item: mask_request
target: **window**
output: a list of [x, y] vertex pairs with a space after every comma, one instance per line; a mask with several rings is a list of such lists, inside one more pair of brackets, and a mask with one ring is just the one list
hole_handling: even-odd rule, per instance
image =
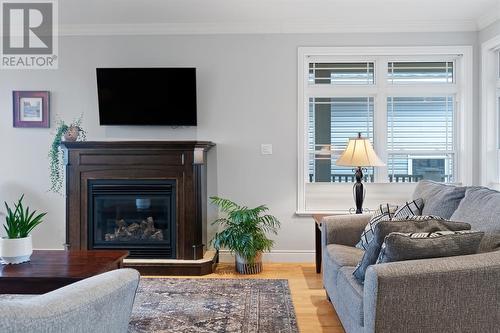
[[[309, 158], [309, 182], [352, 182], [354, 178], [352, 168], [343, 167], [334, 165], [337, 159], [346, 147], [349, 138], [355, 137], [359, 131], [369, 138], [373, 138], [373, 115], [374, 101], [373, 97], [335, 97], [331, 98], [319, 97], [311, 97], [309, 100], [309, 127], [308, 136], [309, 140], [308, 144], [310, 157]], [[373, 181], [373, 170], [369, 169], [365, 174], [366, 181]]]
[[453, 182], [455, 151], [454, 136], [454, 96], [447, 96], [443, 97], [387, 97], [387, 141], [388, 159], [387, 163], [390, 182], [414, 182], [423, 179], [429, 179], [440, 182]]
[[490, 186], [500, 183], [500, 35], [492, 38], [482, 43], [481, 48], [481, 78], [480, 82], [481, 110], [481, 140], [480, 145], [481, 161], [480, 177], [481, 185]]
[[[358, 132], [370, 139], [376, 152], [387, 166], [366, 169], [364, 181], [378, 188], [379, 184], [399, 183], [405, 185], [397, 189], [414, 189], [410, 185], [422, 179], [429, 179], [441, 182], [455, 182], [470, 183], [472, 176], [472, 120], [472, 47], [453, 47], [321, 48], [299, 48], [299, 155], [303, 160], [299, 162], [299, 211], [332, 210], [332, 206], [351, 205], [352, 198], [341, 189], [355, 181], [352, 168], [336, 166], [336, 161], [345, 148], [349, 138], [356, 137]], [[410, 195], [380, 187], [377, 191], [378, 196]], [[500, 115], [500, 73], [499, 69], [498, 109]]]
[[[499, 124], [498, 122], [497, 128], [500, 128], [500, 51], [496, 51], [497, 63], [497, 69], [496, 74], [497, 72], [496, 79], [496, 100], [497, 106], [496, 104], [497, 113], [497, 117]], [[498, 134], [498, 149], [500, 149], [500, 131], [497, 130]]]
[[[310, 87], [308, 125], [308, 182], [355, 182], [352, 168], [335, 166], [335, 162], [345, 148], [349, 138], [356, 137], [358, 132], [374, 141], [374, 130], [387, 137], [387, 142], [378, 142], [376, 149], [380, 155], [386, 155], [387, 168], [383, 170], [368, 169], [365, 173], [365, 181], [373, 182], [377, 171], [380, 175], [379, 180], [390, 182], [416, 182], [422, 179], [430, 179], [442, 182], [454, 182], [455, 155], [455, 138], [454, 105], [457, 93], [454, 81], [454, 60], [450, 61], [448, 56], [442, 56], [447, 61], [391, 61], [387, 58], [376, 57], [373, 61], [347, 62], [323, 62], [315, 61], [309, 63], [308, 87]], [[375, 82], [376, 67], [387, 68], [386, 73], [386, 85]], [[374, 111], [387, 114], [386, 120], [374, 129]], [[387, 101], [385, 105], [379, 105], [380, 110], [375, 110], [374, 100], [385, 97]], [[355, 85], [352, 92], [345, 96], [346, 92], [339, 89]], [[323, 88], [319, 93], [314, 92], [316, 87]], [[436, 92], [443, 91], [443, 95], [435, 96]], [[352, 94], [365, 95], [360, 97]]]

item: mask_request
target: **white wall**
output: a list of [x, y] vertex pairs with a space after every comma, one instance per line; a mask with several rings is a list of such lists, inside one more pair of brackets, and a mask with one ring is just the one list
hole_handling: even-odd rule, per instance
[[484, 42], [498, 35], [500, 35], [500, 20], [497, 20], [485, 28], [478, 32], [478, 38], [479, 44]]
[[[34, 232], [34, 243], [36, 248], [60, 248], [65, 240], [65, 202], [63, 197], [47, 192], [48, 184], [47, 153], [54, 129], [16, 129], [12, 127], [12, 90], [50, 90], [52, 127], [57, 114], [68, 121], [82, 113], [89, 140], [172, 140], [189, 139], [210, 140], [217, 143], [217, 148], [210, 155], [212, 169], [209, 183], [211, 192], [251, 206], [265, 203], [282, 222], [282, 228], [276, 242], [274, 260], [312, 260], [314, 238], [312, 218], [296, 216], [297, 148], [297, 104], [297, 46], [372, 46], [431, 45], [476, 45], [477, 33], [395, 33], [391, 34], [242, 35], [76, 37], [65, 37], [60, 40], [60, 69], [52, 71], [0, 71], [0, 187], [0, 199], [11, 202], [24, 192], [31, 207], [49, 212], [45, 223]], [[98, 120], [95, 67], [195, 66], [198, 70], [198, 107], [199, 125], [195, 128], [142, 127], [99, 127]], [[273, 143], [273, 155], [260, 156], [260, 143]]]

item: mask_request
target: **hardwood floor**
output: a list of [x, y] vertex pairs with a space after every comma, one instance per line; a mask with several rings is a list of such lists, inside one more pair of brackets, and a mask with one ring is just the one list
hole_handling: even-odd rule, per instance
[[322, 287], [321, 274], [316, 274], [314, 264], [274, 264], [264, 263], [264, 270], [261, 274], [253, 275], [240, 275], [234, 272], [234, 265], [223, 263], [219, 264], [215, 273], [198, 278], [244, 278], [279, 279], [288, 279], [300, 331], [304, 333], [345, 333], [332, 305], [327, 301], [324, 289]]

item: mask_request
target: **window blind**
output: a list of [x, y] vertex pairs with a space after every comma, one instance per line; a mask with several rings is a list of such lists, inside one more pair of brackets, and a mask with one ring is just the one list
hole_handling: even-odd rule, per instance
[[454, 62], [388, 62], [388, 82], [394, 84], [404, 84], [433, 83], [453, 83], [454, 77]]
[[319, 84], [342, 85], [359, 85], [374, 84], [374, 62], [361, 62], [357, 63], [309, 63], [309, 84]]
[[[346, 147], [349, 139], [357, 136], [359, 131], [364, 136], [373, 140], [373, 123], [374, 101], [374, 97], [331, 97], [327, 98], [319, 97], [309, 98], [309, 131], [308, 136], [309, 158], [309, 169], [310, 181], [326, 181], [327, 176], [319, 177], [315, 177], [320, 168], [324, 174], [328, 167], [329, 181], [339, 181], [341, 175], [353, 176], [352, 168], [336, 166], [335, 163], [337, 159]], [[372, 167], [367, 174], [373, 174]], [[342, 180], [350, 181], [350, 179], [344, 177]], [[322, 164], [321, 169], [318, 164]], [[326, 160], [326, 162], [317, 162]]]
[[[454, 167], [453, 162], [454, 158], [454, 99], [452, 95], [442, 97], [388, 97], [387, 102], [387, 120], [388, 128], [387, 145], [389, 157], [388, 162], [389, 176], [390, 180], [395, 181], [394, 175], [422, 176], [420, 178], [430, 178], [440, 181], [452, 181]], [[408, 181], [419, 181], [418, 177]]]

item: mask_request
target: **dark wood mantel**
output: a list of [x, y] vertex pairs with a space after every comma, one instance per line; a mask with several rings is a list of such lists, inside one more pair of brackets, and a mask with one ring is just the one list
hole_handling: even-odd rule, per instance
[[176, 200], [177, 227], [176, 232], [176, 259], [193, 260], [203, 258], [205, 250], [203, 245], [207, 245], [206, 234], [206, 152], [216, 144], [206, 141], [89, 141], [85, 142], [63, 142], [62, 146], [65, 153], [67, 206], [67, 219], [66, 238], [67, 246], [73, 250], [87, 250], [89, 246], [88, 237], [88, 191], [88, 181], [96, 179], [174, 179], [177, 185]]
[[122, 149], [129, 150], [133, 149], [148, 150], [155, 150], [159, 149], [164, 150], [186, 150], [190, 151], [196, 149], [207, 151], [216, 144], [209, 141], [78, 141], [76, 142], [62, 142], [62, 146], [71, 149]]

